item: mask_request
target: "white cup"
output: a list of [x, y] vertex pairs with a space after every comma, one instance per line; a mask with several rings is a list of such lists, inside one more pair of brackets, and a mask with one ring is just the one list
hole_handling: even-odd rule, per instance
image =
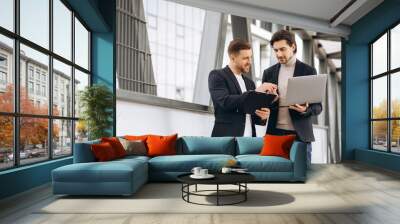
[[200, 172], [200, 176], [207, 176], [208, 174], [208, 169], [201, 169]]
[[222, 167], [222, 168], [221, 172], [224, 173], [229, 173], [233, 170], [231, 168], [227, 167]]
[[202, 167], [196, 167], [192, 168], [191, 172], [195, 175], [199, 176], [200, 175], [201, 175], [200, 171], [202, 170]]

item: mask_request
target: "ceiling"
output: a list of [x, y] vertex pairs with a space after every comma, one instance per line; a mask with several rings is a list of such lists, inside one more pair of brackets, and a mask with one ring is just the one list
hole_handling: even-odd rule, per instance
[[[287, 0], [252, 0], [250, 1], [246, 1], [245, 5], [246, 4], [258, 7], [273, 9], [284, 12], [287, 12], [295, 14], [314, 18], [319, 19], [327, 20], [328, 21], [348, 3], [351, 1], [349, 0], [303, 0], [299, 1]], [[243, 4], [244, 0], [225, 0], [223, 1], [241, 3]]]
[[249, 0], [247, 1], [239, 0], [169, 0], [209, 10], [232, 14], [249, 18], [253, 18], [278, 24], [287, 25], [294, 27], [302, 28], [306, 30], [319, 32], [347, 37], [350, 33], [350, 26], [360, 19], [363, 16], [380, 4], [384, 0]]

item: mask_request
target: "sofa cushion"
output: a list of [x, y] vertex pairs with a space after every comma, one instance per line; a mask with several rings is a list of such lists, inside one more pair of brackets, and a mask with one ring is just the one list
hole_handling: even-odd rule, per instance
[[237, 144], [236, 149], [236, 155], [253, 154], [259, 154], [263, 146], [263, 138], [261, 137], [236, 137]]
[[104, 142], [97, 144], [93, 144], [91, 145], [91, 149], [96, 159], [96, 161], [100, 161], [100, 162], [113, 160], [118, 158], [115, 151], [110, 143], [106, 142]]
[[249, 172], [292, 172], [293, 170], [293, 163], [289, 160], [282, 157], [274, 156], [270, 156], [250, 155], [239, 155], [235, 157], [238, 161], [241, 168], [247, 168]]
[[[104, 162], [80, 163], [72, 164], [57, 168], [52, 172], [53, 176], [53, 181], [64, 182], [127, 182], [132, 181], [133, 173], [139, 171], [141, 172], [146, 171], [147, 162], [137, 159], [132, 159], [130, 160], [119, 160]], [[144, 172], [143, 174], [147, 176]]]
[[166, 136], [162, 136], [152, 135], [148, 136], [148, 137], [146, 141], [148, 149], [148, 156], [154, 157], [155, 156], [171, 155], [175, 155], [176, 153], [176, 148], [177, 134], [173, 134], [175, 135]]
[[262, 149], [260, 153], [260, 155], [265, 156], [279, 156], [288, 159], [290, 158], [290, 150], [293, 143], [296, 137], [296, 135], [282, 135], [284, 136], [270, 135], [268, 134], [264, 136], [264, 144]]
[[230, 155], [220, 155], [210, 154], [208, 155], [184, 155], [164, 156], [154, 157], [149, 160], [149, 170], [153, 172], [156, 171], [171, 172], [169, 171], [180, 172], [191, 172], [192, 167], [202, 167], [208, 169], [213, 172], [219, 171], [227, 162], [227, 161], [231, 159], [236, 159]]
[[91, 141], [75, 143], [74, 151], [73, 156], [73, 162], [76, 163], [94, 162], [97, 160], [96, 159], [92, 151], [91, 150], [91, 145], [94, 144], [98, 144], [102, 141], [98, 140], [94, 140], [92, 141]]
[[140, 140], [128, 140], [123, 138], [119, 138], [119, 139], [125, 150], [127, 156], [130, 155], [138, 155], [143, 156], [147, 155], [147, 150], [145, 142], [144, 142]]
[[233, 137], [209, 137], [189, 136], [185, 136], [181, 138], [180, 144], [181, 144], [180, 150], [181, 150], [179, 154], [193, 155], [206, 154], [219, 154], [234, 155], [235, 151], [235, 143]]
[[104, 137], [100, 139], [102, 140], [100, 141], [104, 142], [108, 142], [112, 147], [114, 151], [117, 158], [121, 158], [126, 156], [126, 152], [123, 146], [117, 137]]
[[115, 160], [112, 162], [128, 162], [128, 163], [132, 161], [137, 160], [145, 162], [149, 162], [147, 161], [151, 158], [146, 156], [133, 155], [129, 155], [131, 156], [126, 156], [126, 157]]

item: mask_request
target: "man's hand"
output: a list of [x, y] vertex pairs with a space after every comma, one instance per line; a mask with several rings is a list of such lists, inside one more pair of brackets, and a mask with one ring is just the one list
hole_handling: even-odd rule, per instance
[[266, 108], [261, 108], [260, 110], [256, 110], [255, 112], [257, 116], [258, 116], [263, 120], [265, 120], [269, 118], [270, 114], [270, 109]]
[[309, 105], [308, 103], [307, 103], [303, 105], [297, 104], [289, 106], [289, 109], [292, 109], [298, 112], [303, 113], [306, 111]]
[[255, 91], [260, 92], [276, 92], [277, 88], [278, 88], [276, 84], [264, 82], [265, 83], [262, 83], [259, 87], [255, 89]]
[[272, 94], [276, 95], [276, 96], [272, 102], [273, 103], [275, 103], [279, 98], [279, 96], [276, 90], [272, 91], [274, 92], [269, 92], [267, 91], [268, 94]]

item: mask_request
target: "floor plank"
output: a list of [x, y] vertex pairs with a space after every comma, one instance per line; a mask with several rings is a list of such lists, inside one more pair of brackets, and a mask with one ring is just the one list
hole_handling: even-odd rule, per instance
[[334, 193], [346, 201], [362, 205], [362, 212], [358, 214], [39, 214], [33, 213], [36, 209], [55, 200], [51, 193], [50, 185], [43, 186], [5, 200], [0, 201], [0, 223], [31, 224], [54, 224], [75, 223], [90, 224], [94, 223], [121, 224], [139, 223], [144, 224], [220, 224], [256, 224], [267, 223], [271, 224], [290, 223], [296, 224], [300, 223], [313, 224], [325, 223], [330, 224], [340, 223], [351, 224], [368, 224], [376, 223], [383, 224], [400, 223], [400, 174], [358, 163], [349, 163], [322, 165], [312, 165], [307, 182], [317, 184]]

